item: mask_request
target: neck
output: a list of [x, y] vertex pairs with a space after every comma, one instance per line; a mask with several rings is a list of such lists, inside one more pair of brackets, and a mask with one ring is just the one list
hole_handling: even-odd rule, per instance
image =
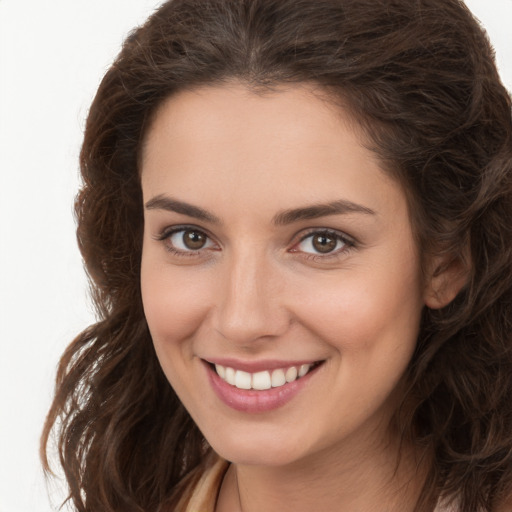
[[372, 448], [359, 449], [353, 445], [348, 448], [331, 449], [326, 453], [321, 453], [282, 467], [254, 466], [231, 464], [220, 491], [216, 512], [297, 512], [316, 510], [327, 512], [349, 511], [354, 512], [413, 512], [426, 477], [427, 465], [421, 463], [420, 454], [409, 446], [388, 443], [377, 449], [374, 443]]

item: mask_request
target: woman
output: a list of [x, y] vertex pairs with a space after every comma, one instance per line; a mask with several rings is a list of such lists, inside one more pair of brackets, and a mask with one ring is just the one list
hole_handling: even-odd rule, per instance
[[512, 131], [510, 98], [499, 79], [488, 40], [464, 5], [454, 0], [177, 0], [166, 3], [130, 37], [100, 86], [89, 115], [81, 157], [83, 188], [77, 200], [78, 239], [92, 282], [100, 320], [75, 339], [61, 359], [55, 399], [43, 434], [43, 461], [50, 431], [57, 429], [60, 454], [75, 509], [82, 511], [197, 511], [238, 512], [286, 510], [359, 511], [512, 511], [512, 347], [510, 329], [512, 321]]

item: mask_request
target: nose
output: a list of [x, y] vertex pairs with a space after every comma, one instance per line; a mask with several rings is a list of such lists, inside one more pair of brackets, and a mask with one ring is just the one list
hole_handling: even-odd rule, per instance
[[258, 255], [249, 251], [242, 251], [225, 259], [223, 271], [218, 274], [219, 290], [219, 296], [214, 312], [213, 326], [223, 338], [242, 346], [253, 347], [255, 341], [267, 340], [283, 335], [289, 327], [291, 320], [289, 312], [286, 307], [284, 296], [284, 283], [279, 269], [263, 254]]

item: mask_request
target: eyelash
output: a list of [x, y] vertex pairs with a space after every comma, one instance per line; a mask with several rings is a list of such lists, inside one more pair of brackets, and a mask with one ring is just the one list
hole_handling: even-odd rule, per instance
[[193, 250], [189, 250], [185, 251], [177, 249], [170, 244], [170, 237], [177, 233], [189, 231], [193, 231], [203, 235], [209, 240], [213, 240], [204, 230], [192, 225], [182, 225], [180, 226], [176, 226], [172, 228], [166, 229], [161, 233], [155, 237], [157, 241], [163, 242], [166, 250], [172, 254], [179, 257], [193, 257], [199, 255], [203, 248], [195, 251]]
[[[326, 228], [311, 228], [296, 241], [288, 252], [296, 253], [300, 253], [305, 260], [324, 261], [331, 258], [339, 257], [352, 249], [356, 246], [356, 241], [352, 238], [341, 232]], [[170, 244], [170, 237], [177, 233], [189, 231], [193, 231], [203, 235], [209, 240], [213, 239], [204, 230], [192, 225], [182, 225], [166, 229], [154, 238], [157, 240], [163, 242], [166, 250], [172, 254], [179, 257], [191, 257], [198, 256], [205, 248], [184, 251], [176, 248]], [[330, 237], [343, 244], [342, 248], [324, 254], [318, 253], [309, 253], [295, 249], [297, 247], [306, 240], [315, 235], [324, 235]]]
[[341, 248], [324, 254], [318, 253], [309, 253], [302, 251], [302, 257], [308, 260], [317, 261], [324, 261], [331, 258], [338, 258], [342, 255], [345, 254], [356, 246], [356, 243], [354, 239], [343, 233], [332, 229], [324, 228], [313, 228], [308, 230], [292, 248], [290, 252], [301, 252], [293, 248], [298, 246], [303, 242], [309, 238], [311, 238], [316, 235], [323, 235], [332, 238], [337, 242], [341, 242], [344, 246]]

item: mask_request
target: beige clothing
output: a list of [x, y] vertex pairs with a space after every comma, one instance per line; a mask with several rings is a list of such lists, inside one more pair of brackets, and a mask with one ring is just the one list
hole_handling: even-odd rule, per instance
[[[178, 504], [177, 512], [215, 512], [216, 503], [221, 484], [229, 465], [228, 461], [218, 458], [211, 464], [206, 469], [195, 484], [191, 485], [189, 492], [186, 492]], [[452, 512], [453, 508], [444, 506], [439, 503], [434, 512]]]
[[208, 465], [205, 471], [195, 483], [191, 485], [190, 489], [181, 499], [177, 507], [177, 512], [215, 512], [216, 503], [221, 484], [225, 474], [229, 466], [228, 462], [218, 457], [212, 464]]

